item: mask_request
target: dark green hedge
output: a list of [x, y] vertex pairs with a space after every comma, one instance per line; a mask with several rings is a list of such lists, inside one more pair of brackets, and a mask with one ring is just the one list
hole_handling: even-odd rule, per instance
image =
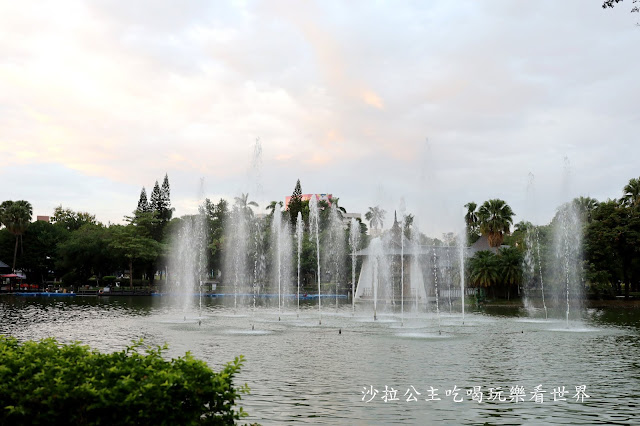
[[241, 407], [236, 409], [235, 404], [248, 389], [246, 385], [235, 389], [232, 382], [243, 361], [242, 356], [229, 363], [218, 373], [213, 372], [205, 362], [194, 359], [188, 352], [182, 357], [165, 362], [161, 353], [167, 347], [147, 348], [143, 354], [137, 351], [143, 345], [141, 341], [120, 352], [104, 354], [77, 343], [64, 345], [53, 339], [46, 339], [40, 342], [18, 342], [15, 338], [0, 336], [0, 424], [14, 425], [29, 424], [101, 424], [106, 425], [123, 424], [184, 425], [205, 424], [212, 425], [233, 424], [246, 414]]

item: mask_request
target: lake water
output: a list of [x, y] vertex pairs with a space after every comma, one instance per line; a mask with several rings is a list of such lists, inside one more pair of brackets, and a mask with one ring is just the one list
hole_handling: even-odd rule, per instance
[[[523, 424], [630, 424], [638, 421], [638, 398], [640, 391], [640, 309], [619, 307], [586, 310], [583, 321], [570, 322], [526, 317], [522, 309], [496, 308], [466, 314], [464, 326], [460, 314], [441, 314], [439, 323], [435, 314], [406, 315], [403, 327], [399, 315], [381, 315], [375, 323], [367, 307], [359, 307], [355, 317], [346, 301], [336, 310], [335, 303], [323, 302], [322, 326], [318, 324], [318, 311], [313, 301], [303, 304], [299, 319], [292, 307], [284, 311], [279, 322], [277, 310], [259, 309], [255, 315], [249, 310], [232, 311], [217, 299], [203, 298], [202, 313], [184, 314], [170, 297], [101, 298], [91, 297], [20, 297], [4, 295], [0, 297], [0, 334], [35, 340], [52, 336], [63, 342], [79, 341], [102, 351], [118, 351], [142, 336], [149, 345], [170, 344], [169, 356], [181, 356], [187, 351], [216, 369], [241, 353], [247, 359], [236, 383], [247, 383], [252, 391], [240, 403], [250, 415], [245, 421], [266, 424], [294, 423], [367, 425], [372, 424]], [[581, 394], [576, 386], [587, 386]]]

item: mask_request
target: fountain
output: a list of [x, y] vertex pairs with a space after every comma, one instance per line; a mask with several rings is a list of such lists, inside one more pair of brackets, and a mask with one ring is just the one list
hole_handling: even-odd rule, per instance
[[387, 305], [392, 304], [392, 293], [391, 289], [392, 285], [390, 262], [381, 237], [373, 238], [367, 250], [367, 256], [363, 262], [360, 274], [358, 285], [355, 296], [355, 300], [367, 300], [373, 302], [373, 314], [374, 320], [377, 320], [378, 308], [379, 301], [383, 301]]
[[[568, 329], [571, 304], [572, 302], [578, 307], [577, 311], [580, 312], [583, 298], [582, 243], [582, 217], [575, 202], [569, 201], [560, 207], [552, 222], [554, 234], [554, 262], [552, 271], [556, 288], [555, 294], [559, 306], [562, 300], [566, 306], [565, 314], [566, 324]], [[570, 166], [568, 157], [565, 157], [564, 178], [564, 184], [565, 200], [568, 192], [568, 186], [570, 178]]]
[[352, 315], [355, 315], [355, 285], [356, 267], [357, 263], [356, 254], [359, 244], [360, 236], [360, 228], [355, 218], [352, 218], [350, 222], [349, 244], [351, 249], [352, 265], [352, 283], [351, 293], [352, 301]]
[[439, 272], [438, 263], [438, 259], [436, 253], [436, 247], [434, 244], [433, 249], [433, 279], [435, 295], [436, 308], [436, 312], [438, 324], [438, 329], [439, 335], [441, 332], [441, 324], [439, 304], [438, 276], [438, 270]]
[[195, 293], [199, 295], [198, 317], [201, 316], [202, 282], [206, 269], [206, 243], [205, 218], [203, 214], [198, 214], [181, 219], [180, 225], [172, 238], [172, 254], [169, 260], [169, 266], [174, 284], [172, 288], [173, 293], [181, 298], [180, 305], [184, 318], [194, 310], [193, 302]]
[[230, 225], [226, 236], [227, 252], [225, 267], [225, 289], [231, 283], [233, 287], [233, 302], [234, 312], [238, 307], [238, 298], [245, 294], [245, 285], [248, 281], [247, 271], [249, 247], [250, 229], [249, 217], [250, 207], [241, 205], [237, 201], [231, 214]]
[[335, 282], [335, 294], [336, 312], [338, 309], [338, 304], [339, 288], [340, 282], [343, 276], [345, 245], [344, 230], [342, 220], [338, 212], [337, 206], [335, 203], [331, 205], [329, 215], [327, 250], [328, 255], [326, 256], [327, 266], [326, 270], [331, 272], [332, 278]]
[[566, 306], [565, 313], [567, 328], [569, 324], [570, 307], [572, 302], [579, 305], [583, 297], [582, 284], [582, 270], [581, 266], [582, 258], [582, 221], [575, 203], [569, 202], [562, 206], [555, 219], [554, 228], [554, 249], [555, 261], [554, 268], [556, 287], [556, 295], [559, 300], [564, 299]]
[[271, 235], [272, 241], [272, 250], [275, 268], [274, 269], [274, 282], [277, 282], [278, 304], [278, 320], [281, 320], [282, 306], [282, 250], [282, 223], [281, 219], [282, 215], [280, 210], [276, 207], [274, 211], [272, 223], [272, 231]]
[[296, 224], [297, 251], [297, 315], [299, 318], [300, 308], [300, 276], [301, 258], [302, 244], [303, 230], [303, 226], [302, 213], [298, 212]]
[[465, 312], [465, 255], [467, 248], [467, 244], [466, 229], [464, 223], [458, 238], [459, 264], [460, 287], [461, 293], [461, 302], [462, 324], [464, 324]]
[[317, 202], [317, 198], [314, 196], [312, 196], [309, 202], [310, 216], [309, 220], [310, 222], [310, 231], [312, 235], [315, 235], [316, 247], [317, 267], [316, 276], [317, 274], [318, 294], [318, 306], [319, 324], [322, 325], [321, 304], [321, 278], [320, 261], [319, 224], [319, 214]]

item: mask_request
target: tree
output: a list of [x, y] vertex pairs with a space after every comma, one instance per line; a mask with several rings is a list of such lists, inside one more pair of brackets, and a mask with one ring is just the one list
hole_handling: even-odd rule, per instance
[[54, 212], [51, 221], [55, 225], [68, 231], [73, 231], [77, 230], [86, 224], [97, 224], [95, 216], [87, 212], [76, 212], [70, 209], [65, 209], [60, 205], [54, 209]]
[[160, 190], [161, 209], [160, 207], [159, 212], [160, 219], [164, 222], [170, 221], [172, 217], [173, 209], [171, 206], [170, 195], [170, 187], [167, 173], [165, 175], [162, 186]]
[[302, 192], [301, 187], [300, 180], [298, 179], [294, 188], [294, 190], [288, 204], [287, 208], [289, 211], [289, 216], [294, 226], [297, 219], [298, 212], [302, 211], [303, 206], [302, 197]]
[[592, 214], [595, 209], [599, 203], [596, 199], [589, 197], [585, 197], [581, 196], [574, 199], [573, 202], [578, 211], [581, 215], [583, 219], [583, 223], [590, 223], [592, 219]]
[[[612, 8], [618, 3], [619, 3], [624, 0], [605, 0], [602, 6], [603, 9]], [[640, 11], [640, 7], [638, 6], [633, 6], [631, 10], [631, 13], [638, 12]], [[633, 4], [640, 3], [640, 0], [633, 0]]]
[[498, 252], [497, 261], [497, 265], [499, 276], [506, 288], [507, 292], [507, 299], [510, 299], [510, 290], [513, 285], [519, 285], [522, 281], [523, 272], [522, 268], [523, 258], [522, 252], [518, 249], [514, 247], [506, 247], [500, 249]]
[[632, 207], [640, 207], [640, 178], [632, 178], [627, 185], [623, 188], [624, 194], [621, 200], [624, 205]]
[[23, 236], [24, 244], [24, 254], [20, 259], [17, 266], [25, 273], [28, 281], [36, 283], [42, 283], [46, 282], [49, 275], [55, 268], [55, 265], [58, 259], [58, 245], [64, 241], [67, 236], [68, 232], [61, 228], [45, 221], [34, 221], [26, 230]]
[[477, 287], [492, 287], [496, 282], [498, 275], [498, 267], [496, 257], [496, 255], [490, 251], [486, 250], [482, 250], [477, 252], [469, 261], [471, 284]]
[[108, 246], [121, 256], [127, 259], [129, 264], [130, 288], [133, 288], [133, 269], [134, 261], [138, 261], [149, 262], [154, 260], [164, 252], [164, 245], [153, 239], [140, 234], [140, 233], [133, 224], [125, 225], [112, 225], [110, 228], [113, 238]]
[[269, 210], [269, 216], [273, 216], [276, 208], [277, 208], [277, 206], [283, 207], [283, 202], [281, 201], [271, 201], [269, 205], [266, 208], [266, 210]]
[[377, 231], [379, 226], [381, 229], [384, 225], [383, 224], [386, 213], [387, 212], [379, 207], [381, 206], [377, 206], [373, 207], [369, 207], [368, 211], [365, 215], [365, 219], [371, 224], [369, 225]]
[[222, 198], [217, 204], [213, 204], [209, 199], [205, 199], [204, 205], [200, 208], [200, 213], [205, 214], [208, 222], [208, 237], [209, 261], [208, 270], [218, 270], [222, 269], [225, 226], [226, 226], [229, 215], [228, 202]]
[[248, 217], [253, 217], [253, 211], [250, 206], [257, 207], [259, 206], [256, 202], [248, 200], [249, 194], [242, 193], [240, 197], [234, 197], [235, 205], [234, 207], [238, 208], [242, 212]]
[[63, 281], [70, 284], [85, 284], [90, 277], [94, 275], [100, 277], [105, 274], [109, 274], [113, 271], [115, 264], [113, 253], [109, 246], [111, 239], [110, 229], [100, 224], [87, 223], [69, 234], [66, 240], [58, 245], [58, 261], [55, 267], [64, 274]]
[[145, 188], [144, 186], [141, 191], [141, 192], [136, 212], [150, 212], [151, 208], [148, 200]]
[[587, 226], [585, 236], [585, 252], [590, 275], [596, 275], [610, 279], [612, 284], [619, 293], [621, 283], [625, 284], [625, 297], [628, 297], [632, 287], [638, 288], [638, 282], [640, 278], [640, 210], [632, 208], [616, 201], [609, 200], [600, 204], [593, 214], [593, 221]]
[[156, 179], [150, 198], [149, 202], [150, 206], [153, 211], [160, 212], [163, 208], [163, 202], [160, 187]]
[[12, 269], [15, 273], [18, 245], [19, 239], [26, 230], [31, 221], [32, 213], [32, 207], [30, 203], [23, 200], [17, 201], [4, 201], [0, 206], [0, 222], [6, 227], [9, 232], [15, 236], [15, 244]]
[[403, 231], [405, 235], [406, 238], [411, 239], [411, 235], [412, 227], [414, 220], [414, 215], [412, 214], [405, 214], [403, 220]]
[[498, 247], [503, 243], [504, 235], [510, 233], [510, 227], [513, 222], [514, 213], [510, 207], [505, 201], [498, 199], [492, 199], [485, 202], [478, 211], [479, 228], [482, 234], [487, 235], [491, 247]]
[[463, 206], [467, 208], [467, 212], [465, 215], [465, 219], [467, 235], [467, 240], [469, 244], [473, 244], [480, 237], [479, 232], [479, 220], [477, 212], [477, 204], [474, 202], [470, 202]]

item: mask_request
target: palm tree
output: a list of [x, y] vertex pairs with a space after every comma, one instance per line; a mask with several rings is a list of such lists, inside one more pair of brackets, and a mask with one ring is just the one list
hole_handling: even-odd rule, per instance
[[498, 268], [495, 254], [487, 250], [483, 250], [477, 252], [470, 260], [469, 267], [470, 265], [470, 274], [469, 274], [472, 284], [479, 287], [491, 287], [496, 282], [498, 275]]
[[269, 216], [273, 216], [276, 208], [278, 206], [282, 207], [283, 206], [283, 202], [281, 201], [271, 201], [269, 205], [266, 208], [266, 210], [269, 210]]
[[507, 299], [509, 299], [511, 286], [521, 284], [523, 272], [522, 269], [522, 263], [523, 259], [522, 254], [516, 247], [506, 247], [499, 250], [498, 263], [498, 271], [502, 280], [507, 288]]
[[11, 234], [15, 235], [16, 239], [14, 251], [14, 255], [12, 267], [13, 272], [15, 272], [18, 244], [19, 239], [31, 222], [32, 212], [32, 207], [30, 203], [23, 200], [17, 201], [4, 201], [0, 206], [0, 221], [7, 229]]
[[472, 230], [477, 228], [478, 222], [478, 216], [476, 210], [478, 205], [474, 202], [469, 202], [463, 206], [468, 209], [465, 215], [465, 222], [468, 228]]
[[369, 221], [371, 227], [377, 230], [379, 226], [382, 229], [385, 215], [386, 211], [380, 208], [380, 206], [373, 207], [369, 207], [369, 211], [365, 215], [365, 219]]
[[504, 234], [508, 234], [513, 221], [514, 214], [511, 208], [505, 201], [498, 199], [492, 199], [485, 202], [478, 211], [479, 227], [481, 233], [487, 235], [490, 247], [499, 247], [502, 243], [504, 238]]
[[632, 178], [627, 185], [623, 188], [624, 194], [621, 200], [624, 205], [631, 206], [640, 206], [640, 178]]
[[592, 219], [592, 213], [599, 204], [599, 203], [596, 199], [589, 197], [585, 197], [581, 196], [574, 199], [573, 202], [576, 207], [581, 214], [583, 218], [586, 223], [591, 223]]
[[464, 205], [464, 207], [467, 208], [467, 212], [464, 217], [466, 226], [467, 238], [468, 243], [471, 244], [475, 242], [479, 237], [479, 221], [477, 211], [477, 204], [474, 202], [470, 202]]
[[240, 197], [234, 197], [235, 202], [235, 206], [241, 211], [245, 213], [247, 217], [253, 217], [253, 211], [250, 206], [258, 207], [257, 203], [253, 201], [248, 201], [249, 194], [242, 193]]
[[403, 230], [406, 238], [410, 238], [411, 236], [411, 231], [414, 220], [414, 215], [412, 214], [408, 214], [404, 216], [403, 221]]

